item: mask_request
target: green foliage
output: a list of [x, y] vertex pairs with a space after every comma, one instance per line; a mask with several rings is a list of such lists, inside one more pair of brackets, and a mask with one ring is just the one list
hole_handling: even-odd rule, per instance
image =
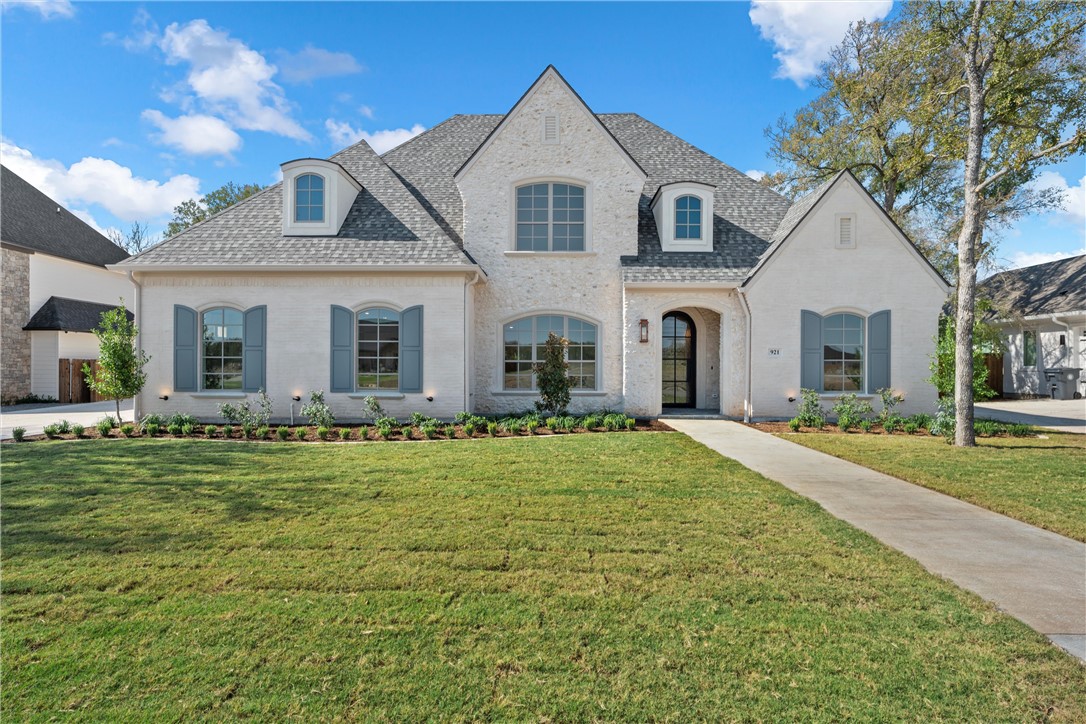
[[428, 440], [436, 439], [437, 433], [437, 427], [436, 423], [426, 422], [428, 423], [423, 424], [420, 429], [424, 437]]
[[16, 427], [12, 429], [12, 435], [13, 439], [17, 442], [23, 442], [25, 437], [26, 429], [23, 427]]
[[71, 430], [71, 422], [65, 419], [63, 419], [56, 423], [56, 428], [59, 433], [64, 434], [69, 434]]
[[114, 428], [113, 419], [107, 417], [97, 422], [95, 426], [100, 437], [108, 437]]
[[915, 420], [911, 418], [905, 420], [902, 428], [905, 433], [911, 435], [917, 432], [919, 430], [924, 428]]
[[937, 411], [932, 418], [929, 425], [929, 433], [935, 436], [941, 436], [945, 438], [949, 441], [953, 438], [955, 431], [956, 424], [955, 405], [952, 397], [940, 398], [936, 403]]
[[175, 412], [169, 416], [166, 422], [167, 426], [172, 425], [181, 425], [179, 426], [190, 425], [194, 426], [198, 424], [198, 422], [194, 416], [186, 413]]
[[819, 393], [815, 390], [802, 388], [800, 401], [797, 405], [797, 418], [803, 426], [810, 427], [817, 427], [821, 429], [822, 425], [816, 424], [818, 420], [824, 420], [825, 416], [825, 412], [821, 404], [821, 399]]
[[317, 429], [316, 434], [318, 438], [323, 441], [327, 440], [330, 434], [330, 427], [320, 426]]
[[1022, 423], [1013, 423], [1007, 426], [1007, 432], [1013, 437], [1027, 437], [1034, 436], [1036, 433], [1030, 425]]
[[603, 421], [604, 427], [609, 431], [618, 431], [625, 427], [628, 417], [622, 413], [609, 413], [604, 416]]
[[299, 426], [294, 429], [294, 435], [297, 440], [302, 441], [306, 440], [307, 436], [307, 428]]
[[977, 419], [974, 424], [974, 431], [977, 436], [984, 437], [990, 437], [998, 434], [1003, 431], [1000, 424], [993, 420]]
[[[426, 415], [418, 412], [412, 412], [410, 416], [410, 421], [413, 426], [421, 428], [421, 427], [432, 419]], [[465, 413], [458, 413], [458, 417], [461, 414], [467, 414]]]
[[[987, 400], [999, 394], [989, 386], [985, 357], [987, 353], [1002, 349], [1002, 339], [998, 329], [982, 320], [982, 316], [988, 308], [988, 304], [978, 304], [977, 315], [973, 327], [973, 400]], [[930, 357], [929, 369], [932, 375], [927, 379], [937, 390], [941, 396], [950, 397], [954, 396], [956, 361], [955, 357], [956, 349], [955, 319], [942, 316], [940, 320], [940, 331], [935, 340], [935, 351]]]
[[281, 425], [276, 428], [276, 435], [280, 441], [286, 441], [290, 436], [290, 429], [285, 425]]
[[246, 439], [250, 439], [254, 436], [255, 429], [254, 425], [250, 422], [244, 422], [241, 426], [242, 437]]
[[74, 423], [71, 427], [71, 431], [73, 435], [77, 438], [83, 438], [85, 434], [85, 426], [78, 423]]
[[43, 429], [43, 434], [49, 439], [54, 439], [58, 437], [60, 433], [58, 426], [55, 424], [46, 425]]
[[473, 437], [476, 431], [476, 424], [472, 421], [469, 420], [463, 424], [462, 428], [464, 433], [468, 437]]
[[272, 414], [273, 402], [262, 387], [258, 393], [255, 403], [247, 399], [237, 404], [224, 403], [219, 406], [219, 413], [225, 420], [234, 425], [247, 425], [252, 429], [267, 424]]
[[589, 414], [582, 418], [580, 426], [587, 430], [594, 430], [600, 427], [602, 423], [600, 416], [595, 414]]
[[839, 429], [846, 432], [853, 427], [859, 426], [865, 417], [873, 412], [871, 404], [866, 400], [859, 399], [855, 393], [848, 393], [837, 398], [831, 410], [837, 417]]
[[456, 436], [456, 429], [454, 425], [447, 425], [444, 429], [445, 436], [449, 439], [454, 439]]
[[369, 418], [376, 424], [378, 420], [384, 419], [388, 417], [385, 411], [376, 397], [371, 394], [363, 399], [363, 408]]
[[565, 359], [568, 340], [551, 332], [548, 336], [543, 348], [543, 360], [534, 366], [540, 399], [536, 404], [536, 408], [542, 413], [551, 412], [556, 415], [564, 414], [570, 402], [573, 382], [567, 375], [568, 364]]
[[335, 417], [331, 409], [324, 400], [324, 390], [310, 391], [310, 401], [301, 408], [301, 414], [307, 418], [311, 425], [328, 428], [334, 427]]
[[187, 423], [180, 426], [181, 435], [188, 437], [193, 435], [195, 430], [195, 424]]
[[377, 424], [375, 426], [380, 437], [387, 441], [392, 437], [393, 433], [393, 429], [391, 425], [385, 424]]
[[228, 439], [232, 438], [234, 430], [234, 426], [227, 424], [222, 427], [222, 431], [223, 437]]
[[270, 433], [270, 427], [267, 425], [261, 425], [256, 429], [255, 434], [255, 438], [262, 440], [266, 440]]
[[636, 431], [636, 420], [633, 418], [627, 418], [625, 422], [625, 426], [628, 431]]
[[215, 436], [218, 432], [218, 427], [213, 424], [208, 424], [204, 426], [204, 433], [206, 437], [211, 438]]
[[905, 421], [903, 417], [896, 413], [890, 415], [881, 423], [884, 430], [889, 433], [892, 433], [902, 428]]
[[789, 428], [792, 432], [798, 432], [801, 430], [802, 424], [798, 417], [796, 417], [789, 420], [788, 424]]
[[98, 340], [99, 354], [96, 368], [85, 362], [82, 369], [87, 384], [92, 390], [102, 396], [116, 401], [118, 420], [120, 417], [120, 400], [138, 395], [147, 380], [144, 367], [150, 358], [146, 353], [135, 348], [138, 329], [134, 322], [129, 321], [123, 298], [118, 306], [102, 313], [98, 327], [93, 331]]
[[[142, 431], [145, 434], [151, 437], [157, 436], [161, 431], [161, 425], [157, 423], [153, 422], [143, 426]], [[123, 433], [123, 426], [122, 431]]]
[[166, 426], [168, 434], [175, 436], [180, 436], [182, 432], [182, 425], [176, 423], [172, 423]]
[[349, 440], [351, 436], [351, 432], [350, 428], [340, 428], [338, 432], [339, 439], [344, 441]]
[[877, 417], [877, 422], [885, 428], [887, 421], [894, 417], [900, 417], [895, 411], [897, 405], [904, 400], [904, 396], [889, 388], [881, 388], [876, 391], [880, 398], [882, 405]]
[[865, 433], [869, 433], [872, 431], [874, 423], [871, 419], [861, 419], [858, 423], [858, 427]]
[[400, 432], [402, 436], [405, 440], [411, 440], [413, 435], [413, 428], [409, 425], [405, 425], [400, 428]]
[[136, 428], [134, 424], [130, 423], [126, 423], [120, 426], [120, 431], [125, 437], [129, 438], [133, 437], [136, 433]]
[[166, 422], [166, 419], [163, 415], [155, 413], [150, 413], [145, 415], [139, 420], [138, 427], [141, 431], [146, 432], [148, 426], [154, 425], [160, 428], [165, 426]]
[[171, 237], [183, 231], [194, 224], [203, 221], [265, 188], [258, 184], [248, 184], [240, 185], [230, 182], [197, 199], [189, 199], [176, 206], [173, 211], [173, 217], [166, 227], [165, 236]]
[[50, 396], [43, 396], [32, 393], [30, 394], [14, 398], [3, 398], [1, 404], [5, 406], [12, 405], [34, 404], [41, 403], [54, 403], [59, 402], [57, 398]]
[[497, 422], [493, 421], [488, 421], [486, 425], [487, 433], [492, 437], [497, 435], [499, 426]]

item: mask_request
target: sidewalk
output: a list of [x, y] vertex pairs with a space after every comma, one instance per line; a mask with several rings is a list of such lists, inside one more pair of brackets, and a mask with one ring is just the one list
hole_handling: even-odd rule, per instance
[[[0, 414], [0, 439], [10, 439], [12, 428], [24, 427], [27, 435], [41, 434], [44, 427], [63, 419], [89, 427], [93, 426], [96, 422], [107, 415], [116, 416], [116, 405], [113, 401], [66, 405], [54, 405]], [[130, 399], [121, 402], [121, 411], [122, 421], [133, 421], [133, 403]]]
[[999, 400], [975, 403], [975, 415], [979, 418], [988, 418], [1015, 423], [1023, 423], [1070, 433], [1086, 434], [1086, 400], [1056, 400], [1043, 398], [1027, 400]]
[[898, 479], [729, 421], [666, 419], [668, 425], [712, 449], [822, 505], [823, 509], [920, 562], [925, 568], [982, 597], [1038, 631], [1076, 657], [1086, 662], [1086, 545]]

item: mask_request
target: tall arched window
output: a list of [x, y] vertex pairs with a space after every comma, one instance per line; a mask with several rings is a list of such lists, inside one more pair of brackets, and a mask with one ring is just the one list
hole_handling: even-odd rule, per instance
[[567, 349], [568, 375], [573, 381], [573, 389], [592, 390], [597, 389], [597, 355], [598, 345], [596, 325], [578, 318], [555, 315], [541, 315], [518, 319], [505, 324], [503, 330], [503, 390], [535, 390], [534, 365], [542, 361], [544, 346], [550, 333], [566, 338], [569, 342]]
[[865, 392], [864, 367], [864, 319], [858, 315], [846, 313], [828, 315], [823, 319], [822, 328], [823, 354], [823, 391]]
[[585, 187], [564, 183], [537, 183], [516, 188], [516, 250], [521, 251], [585, 251]]
[[241, 390], [243, 386], [243, 332], [244, 328], [243, 313], [239, 310], [223, 307], [206, 310], [202, 315], [202, 370], [203, 390]]
[[304, 222], [324, 222], [325, 187], [324, 178], [315, 174], [302, 174], [295, 179], [295, 221]]
[[675, 202], [675, 232], [674, 236], [675, 240], [702, 239], [702, 203], [700, 197], [689, 195], [685, 195], [677, 198]]
[[357, 365], [356, 388], [360, 390], [398, 390], [400, 385], [399, 374], [400, 342], [400, 313], [386, 308], [369, 308], [357, 312]]

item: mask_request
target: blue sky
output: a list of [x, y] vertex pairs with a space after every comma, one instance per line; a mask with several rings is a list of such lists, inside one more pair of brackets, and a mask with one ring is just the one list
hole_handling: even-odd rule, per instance
[[[549, 62], [553, 62], [596, 112], [637, 112], [744, 172], [772, 171], [764, 128], [816, 95], [806, 82], [852, 19], [882, 17], [893, 11], [891, 2], [693, 3], [689, 4], [307, 3], [73, 3], [63, 0], [4, 4], [2, 62], [3, 163], [100, 228], [125, 227], [134, 219], [161, 230], [175, 205], [229, 181], [271, 183], [281, 162], [301, 156], [326, 156], [362, 137], [381, 152], [456, 113], [502, 113], [509, 108]], [[1039, 183], [1067, 189], [1065, 209], [1027, 218], [1000, 235], [1002, 263], [1015, 266], [1083, 252], [1086, 158], [1079, 157], [1045, 170]]]

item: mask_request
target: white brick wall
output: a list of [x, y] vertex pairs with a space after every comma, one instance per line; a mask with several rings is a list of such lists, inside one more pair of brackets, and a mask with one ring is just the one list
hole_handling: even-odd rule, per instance
[[[752, 401], [754, 417], [789, 417], [795, 414], [796, 405], [787, 401], [788, 396], [798, 397], [800, 385], [800, 311], [807, 308], [820, 314], [849, 310], [866, 316], [883, 309], [891, 309], [891, 382], [907, 398], [899, 408], [905, 414], [932, 412], [937, 393], [927, 381], [940, 310], [946, 298], [946, 289], [903, 242], [890, 223], [851, 179], [845, 176], [747, 287], [752, 315]], [[835, 214], [857, 213], [856, 249], [835, 249]], [[769, 359], [769, 348], [781, 349], [781, 357]]]
[[[334, 304], [357, 310], [369, 306], [387, 306], [398, 310], [418, 304], [424, 305], [424, 392], [382, 401], [388, 413], [404, 418], [416, 410], [437, 417], [450, 417], [465, 407], [464, 355], [465, 351], [465, 275], [343, 274], [290, 273], [286, 274], [142, 274], [141, 345], [151, 356], [147, 385], [139, 401], [142, 412], [186, 411], [203, 419], [214, 418], [220, 401], [173, 390], [173, 306], [178, 303], [199, 310], [224, 305], [243, 309], [267, 304], [267, 389], [275, 404], [274, 415], [279, 421], [288, 417], [291, 395], [301, 395], [306, 402], [310, 390], [323, 389], [338, 419], [346, 421], [362, 419], [362, 402], [343, 393], [330, 394], [330, 307]], [[169, 401], [159, 401], [158, 396], [168, 394]], [[425, 400], [427, 394], [435, 397], [432, 403]]]
[[[531, 406], [537, 396], [503, 394], [501, 376], [501, 322], [538, 313], [565, 313], [591, 320], [599, 326], [602, 394], [575, 397], [572, 410], [606, 407], [622, 408], [622, 289], [619, 256], [637, 254], [637, 205], [644, 182], [577, 101], [557, 79], [547, 77], [474, 163], [459, 183], [465, 211], [465, 247], [488, 273], [489, 281], [478, 287], [475, 297], [473, 398], [475, 410], [490, 412], [521, 410]], [[515, 247], [513, 220], [515, 186], [529, 179], [574, 179], [588, 187], [591, 248], [587, 255], [519, 255], [510, 253]], [[541, 143], [542, 114], [558, 112], [560, 120], [560, 144]]]

